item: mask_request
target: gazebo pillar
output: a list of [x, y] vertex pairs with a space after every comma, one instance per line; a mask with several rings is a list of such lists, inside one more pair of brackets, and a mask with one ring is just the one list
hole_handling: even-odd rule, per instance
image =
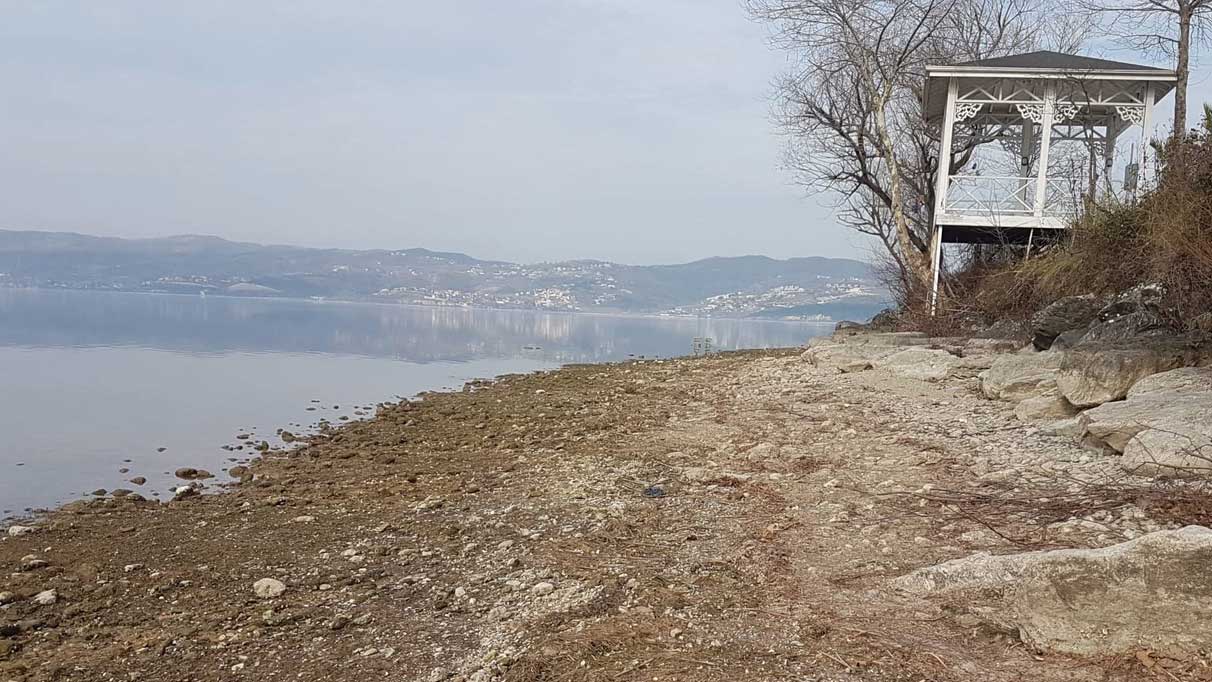
[[944, 214], [950, 179], [953, 131], [956, 115], [956, 102], [958, 98], [958, 79], [953, 77], [949, 79], [947, 97], [940, 135], [939, 155], [936, 174], [935, 205], [933, 211], [932, 230], [930, 244], [931, 278], [931, 288], [929, 300], [930, 311], [933, 316], [937, 305], [938, 287], [940, 277], [943, 237], [942, 232], [943, 228], [938, 218]]
[[[1045, 95], [1041, 113], [1040, 152], [1036, 182], [1035, 199], [1033, 204], [1034, 214], [1037, 218], [1042, 218], [1047, 196], [1047, 178], [1050, 147], [1056, 102], [1056, 89], [1054, 83], [1048, 82], [1045, 88]], [[1031, 120], [1025, 120], [1023, 125], [1031, 125]]]

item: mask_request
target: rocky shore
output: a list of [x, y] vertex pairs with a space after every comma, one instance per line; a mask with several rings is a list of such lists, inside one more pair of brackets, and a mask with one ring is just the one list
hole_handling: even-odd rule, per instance
[[1203, 369], [1169, 367], [1141, 375], [1099, 406], [1077, 406], [1063, 393], [1080, 366], [1074, 354], [1027, 351], [1001, 340], [930, 339], [918, 334], [840, 334], [803, 349], [587, 366], [471, 384], [462, 391], [384, 407], [377, 416], [266, 454], [224, 492], [159, 503], [123, 496], [78, 503], [7, 529], [0, 546], [0, 680], [214, 680], [1023, 680], [1212, 679], [1212, 583], [1205, 575], [1212, 555], [1212, 502], [1195, 461], [1158, 457], [1166, 437], [1198, 438], [1197, 422], [1172, 412], [1136, 430], [1177, 391], [1198, 403], [1209, 390]]

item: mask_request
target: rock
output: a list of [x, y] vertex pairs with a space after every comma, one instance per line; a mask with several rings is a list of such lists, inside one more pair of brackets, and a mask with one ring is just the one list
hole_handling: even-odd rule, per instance
[[58, 595], [56, 590], [52, 589], [48, 589], [38, 593], [33, 597], [32, 601], [39, 606], [45, 606], [54, 605], [58, 600]]
[[832, 368], [841, 373], [850, 373], [864, 371], [872, 368], [875, 361], [896, 352], [896, 348], [885, 346], [870, 346], [863, 344], [831, 344], [810, 348], [800, 356], [802, 360], [818, 368]]
[[228, 474], [233, 478], [242, 479], [246, 476], [250, 475], [247, 467], [242, 465], [232, 466], [228, 471]]
[[1114, 343], [1143, 338], [1174, 336], [1181, 332], [1170, 319], [1149, 311], [1143, 310], [1114, 318], [1109, 321], [1095, 323], [1080, 340], [1078, 346]]
[[18, 537], [32, 533], [36, 531], [36, 527], [19, 525], [13, 525], [8, 528], [7, 532], [10, 537]]
[[111, 495], [116, 498], [126, 497], [132, 495], [134, 491], [127, 489], [122, 488], [118, 488], [111, 491]]
[[415, 505], [414, 510], [420, 512], [439, 508], [445, 505], [445, 498], [439, 496], [431, 495]]
[[1055, 394], [1044, 395], [1028, 398], [1020, 402], [1015, 408], [1015, 415], [1021, 422], [1053, 421], [1072, 417], [1077, 413], [1077, 409], [1062, 396]]
[[532, 593], [538, 596], [545, 596], [551, 594], [555, 588], [553, 584], [549, 582], [539, 582], [530, 589]]
[[133, 484], [141, 486], [147, 483], [147, 479], [142, 476], [137, 476], [130, 479], [129, 482]]
[[998, 356], [990, 368], [979, 374], [981, 391], [988, 398], [1019, 402], [1028, 398], [1046, 394], [1055, 390], [1055, 379], [1062, 357], [1061, 353], [1042, 352], [1025, 354], [1010, 354]]
[[190, 467], [183, 467], [177, 469], [174, 473], [175, 477], [185, 480], [195, 480], [212, 478], [213, 476], [210, 472], [201, 469], [197, 469]]
[[1087, 331], [1086, 327], [1081, 329], [1073, 330], [1064, 332], [1055, 338], [1051, 346], [1051, 350], [1056, 351], [1061, 351], [1071, 349], [1077, 346], [1081, 341]]
[[885, 369], [897, 376], [930, 382], [938, 382], [949, 376], [959, 363], [960, 358], [946, 351], [926, 348], [909, 348], [878, 359], [873, 363], [876, 368]]
[[283, 442], [289, 444], [294, 442], [298, 439], [292, 432], [285, 430], [280, 432], [279, 436]]
[[843, 320], [836, 323], [834, 330], [835, 332], [850, 332], [855, 333], [867, 330], [867, 325], [855, 321], [847, 320]]
[[144, 568], [144, 564], [138, 563], [132, 563], [124, 566], [123, 571], [126, 573], [130, 573]]
[[1123, 453], [1120, 464], [1128, 470], [1141, 475], [1205, 476], [1212, 472], [1212, 368], [1186, 367], [1148, 376], [1136, 383], [1128, 392], [1126, 400], [1104, 404], [1082, 413], [1079, 418], [1083, 427], [1083, 437], [1087, 443]]
[[1031, 340], [1035, 348], [1042, 351], [1052, 348], [1054, 340], [1063, 333], [1073, 330], [1084, 330], [1095, 320], [1099, 312], [1100, 304], [1092, 293], [1081, 296], [1070, 296], [1062, 298], [1045, 307], [1034, 315], [1029, 324]]
[[17, 601], [17, 596], [13, 592], [9, 591], [0, 591], [0, 606], [9, 604]]
[[1013, 320], [1002, 319], [975, 333], [973, 338], [1006, 341], [1013, 343], [1015, 348], [1022, 346], [1021, 342], [1029, 335], [1024, 324]]
[[1033, 648], [1089, 656], [1121, 655], [1144, 649], [1166, 657], [1185, 658], [1212, 647], [1212, 630], [1207, 624], [1212, 614], [1212, 585], [1205, 573], [1212, 558], [1212, 530], [1194, 525], [1179, 530], [1150, 533], [1118, 545], [1096, 549], [1069, 549], [996, 556], [982, 553], [915, 571], [894, 581], [898, 588], [925, 596], [938, 596], [953, 604], [958, 598], [973, 605], [972, 611], [993, 624], [1017, 630], [1022, 640]]
[[872, 317], [866, 326], [873, 331], [889, 332], [894, 331], [899, 322], [900, 318], [899, 312], [892, 308], [885, 308]]
[[184, 500], [193, 497], [197, 496], [200, 494], [197, 488], [193, 486], [180, 486], [172, 489], [174, 501]]
[[1134, 384], [1145, 377], [1183, 366], [1188, 363], [1188, 358], [1181, 351], [1147, 348], [1120, 349], [1104, 348], [1080, 348], [1064, 353], [1056, 379], [1059, 392], [1076, 407], [1085, 408], [1123, 399]]
[[256, 581], [253, 585], [254, 594], [261, 599], [271, 599], [282, 595], [287, 589], [285, 584], [278, 580], [271, 578], [263, 578]]
[[1072, 417], [1067, 419], [1062, 419], [1040, 425], [1039, 430], [1043, 434], [1080, 440], [1083, 433], [1083, 426], [1079, 417]]

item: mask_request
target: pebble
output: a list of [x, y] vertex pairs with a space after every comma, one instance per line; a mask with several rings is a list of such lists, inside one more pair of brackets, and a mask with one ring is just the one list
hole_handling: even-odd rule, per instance
[[142, 476], [137, 476], [130, 479], [129, 480], [130, 483], [141, 486], [147, 482], [146, 478]]
[[265, 599], [271, 599], [282, 595], [286, 590], [286, 585], [280, 581], [272, 578], [263, 578], [253, 583], [253, 591], [258, 598]]
[[315, 517], [310, 515], [302, 515], [293, 518], [292, 521], [294, 523], [310, 523], [315, 521]]
[[38, 593], [33, 598], [34, 603], [41, 606], [48, 606], [57, 603], [58, 599], [57, 591], [53, 589], [49, 589]]
[[15, 602], [17, 600], [17, 596], [12, 592], [8, 591], [0, 592], [0, 605], [4, 605]]
[[549, 582], [541, 582], [534, 585], [531, 589], [532, 593], [538, 596], [543, 596], [551, 594], [555, 588], [553, 584]]
[[144, 568], [144, 564], [138, 563], [126, 564], [123, 569], [125, 573], [130, 573], [137, 570]]
[[30, 526], [14, 525], [9, 527], [7, 532], [10, 537], [17, 537], [35, 532], [36, 528]]

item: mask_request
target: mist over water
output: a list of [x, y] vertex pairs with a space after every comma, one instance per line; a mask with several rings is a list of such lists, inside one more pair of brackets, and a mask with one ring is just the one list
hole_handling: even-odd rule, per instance
[[[553, 368], [565, 363], [624, 360], [634, 356], [665, 357], [690, 354], [694, 337], [712, 337], [718, 349], [795, 346], [828, 328], [827, 323], [610, 316], [263, 299], [0, 289], [0, 434], [0, 518], [83, 496], [98, 488], [126, 488], [167, 499], [176, 467], [208, 468], [221, 482], [223, 469], [252, 456], [247, 442], [264, 439], [277, 446], [277, 428], [306, 433], [320, 418], [334, 422], [371, 416], [374, 404], [437, 389], [460, 387], [468, 379]], [[149, 479], [143, 487], [127, 482], [137, 475]], [[239, 433], [253, 434], [247, 441], [234, 438]]]

